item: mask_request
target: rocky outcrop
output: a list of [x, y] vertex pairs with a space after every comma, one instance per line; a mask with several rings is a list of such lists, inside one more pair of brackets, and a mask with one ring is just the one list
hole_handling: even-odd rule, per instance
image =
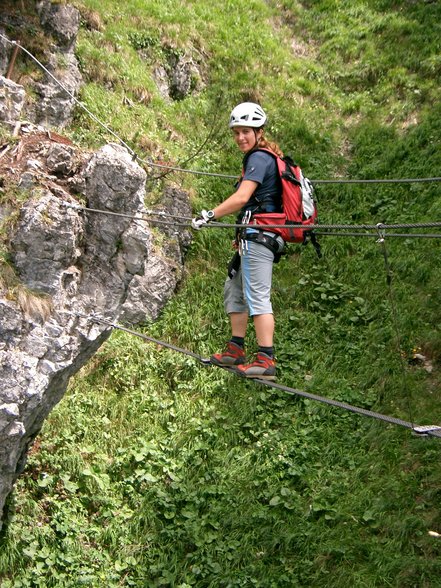
[[201, 75], [197, 64], [191, 59], [185, 56], [172, 53], [169, 54], [165, 53], [167, 56], [165, 65], [160, 64], [153, 70], [154, 78], [161, 96], [166, 99], [170, 98], [177, 101], [181, 100], [191, 95], [193, 91], [201, 89]]
[[[7, 69], [10, 59], [12, 50], [12, 46], [4, 39], [0, 36], [0, 75], [4, 75], [6, 73]], [[5, 36], [5, 30], [0, 26], [0, 34]]]
[[[44, 69], [39, 69], [43, 76], [32, 83], [34, 95], [32, 99], [28, 96], [23, 107], [23, 115], [30, 121], [37, 124], [43, 124], [50, 127], [65, 128], [72, 120], [76, 99], [82, 84], [82, 78], [74, 51], [80, 24], [80, 13], [76, 8], [67, 4], [53, 3], [48, 0], [43, 0], [36, 5], [41, 25], [49, 36], [47, 46], [43, 60]], [[0, 40], [0, 75], [5, 75], [12, 58], [13, 44], [1, 27], [0, 32], [3, 36]], [[25, 17], [21, 15], [9, 18], [7, 14], [0, 17], [9, 21], [10, 29], [19, 31], [26, 23]], [[5, 89], [0, 87], [0, 101], [4, 100]], [[7, 120], [0, 114], [0, 120]], [[7, 90], [12, 91], [12, 87], [8, 86]], [[12, 80], [8, 80], [8, 84], [13, 84]], [[15, 91], [12, 95], [16, 99]]]
[[[180, 52], [165, 44], [161, 48], [159, 52], [162, 57], [161, 62], [157, 64], [153, 71], [153, 76], [159, 92], [165, 100], [173, 100], [177, 101], [182, 100], [189, 96], [202, 90], [206, 84], [206, 64], [205, 66], [206, 58], [195, 51], [193, 54]], [[141, 58], [149, 58], [148, 52], [144, 50], [138, 52]]]
[[[166, 217], [145, 216], [146, 173], [123, 147], [110, 143], [92, 155], [80, 152], [68, 139], [51, 129], [69, 124], [75, 102], [47, 72], [33, 89], [38, 98], [30, 101], [23, 87], [8, 79], [0, 77], [0, 124], [15, 135], [14, 142], [0, 144], [0, 219], [3, 235], [8, 232], [8, 256], [0, 259], [0, 522], [6, 499], [25, 465], [27, 452], [47, 416], [62, 397], [70, 380], [111, 334], [111, 328], [95, 321], [96, 317], [130, 325], [156, 319], [181, 278], [184, 254], [192, 236], [185, 228], [163, 223]], [[81, 81], [74, 52], [80, 18], [77, 10], [65, 3], [43, 0], [37, 3], [38, 18], [50, 37], [44, 65], [74, 97]], [[168, 186], [156, 208], [159, 212], [188, 217], [191, 213], [188, 195], [176, 187]], [[0, 73], [5, 73], [11, 58], [12, 44], [5, 39], [0, 44]], [[86, 211], [85, 206], [101, 212]], [[18, 27], [23, 16], [18, 14]]]
[[62, 85], [58, 84], [50, 75], [45, 74], [43, 82], [34, 84], [37, 99], [29, 103], [26, 110], [27, 116], [33, 122], [47, 126], [61, 128], [66, 127], [72, 120], [75, 103], [73, 97], [77, 98], [82, 81], [76, 57], [72, 52], [55, 51], [47, 56], [46, 68]]
[[[68, 4], [53, 3], [48, 0], [43, 0], [36, 5], [41, 24], [54, 41], [47, 52], [44, 65], [49, 73], [45, 72], [42, 81], [35, 84], [36, 99], [29, 102], [26, 108], [27, 118], [36, 123], [54, 127], [63, 128], [71, 122], [75, 105], [75, 100], [82, 83], [82, 78], [74, 51], [80, 24], [80, 13], [76, 8]], [[60, 82], [56, 82], [54, 77]]]
[[80, 16], [79, 12], [74, 6], [67, 4], [53, 3], [48, 0], [43, 0], [37, 3], [37, 8], [40, 18], [41, 23], [46, 30], [57, 40], [59, 46], [66, 51], [72, 50], [76, 41], [80, 24]]
[[[17, 282], [12, 291], [0, 280], [0, 513], [17, 477], [23, 470], [28, 450], [48, 414], [63, 396], [70, 378], [82, 367], [110, 335], [111, 329], [90, 319], [93, 313], [113, 322], [135, 323], [156, 318], [176, 287], [181, 276], [183, 255], [190, 241], [190, 232], [185, 229], [161, 225], [152, 230], [152, 223], [139, 219], [144, 211], [146, 174], [125, 149], [110, 143], [88, 158], [78, 154], [72, 145], [61, 143], [53, 136], [30, 132], [28, 127], [28, 132], [2, 162], [2, 171], [9, 170], [11, 180], [19, 182], [24, 175], [31, 174], [29, 198], [21, 209], [10, 239], [10, 254]], [[186, 193], [170, 186], [157, 209], [186, 217], [191, 213]], [[68, 190], [72, 184], [81, 187], [87, 207], [104, 211], [110, 214], [83, 211]], [[167, 246], [161, 249], [155, 241], [156, 231], [162, 231]]]
[[12, 130], [14, 127], [21, 114], [25, 100], [25, 92], [23, 87], [8, 79], [0, 76], [0, 122], [1, 122]]

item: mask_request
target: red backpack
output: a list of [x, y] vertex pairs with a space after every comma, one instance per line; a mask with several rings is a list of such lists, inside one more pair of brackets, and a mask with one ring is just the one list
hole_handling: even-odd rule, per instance
[[281, 198], [283, 213], [261, 213], [253, 214], [250, 224], [267, 225], [303, 225], [293, 227], [283, 228], [271, 227], [271, 231], [281, 236], [285, 242], [306, 243], [310, 238], [320, 256], [320, 249], [313, 232], [309, 227], [317, 223], [317, 207], [313, 196], [314, 190], [310, 181], [303, 176], [301, 169], [289, 156], [280, 157], [269, 149], [263, 148], [259, 151], [265, 151], [274, 157], [277, 163], [282, 190]]

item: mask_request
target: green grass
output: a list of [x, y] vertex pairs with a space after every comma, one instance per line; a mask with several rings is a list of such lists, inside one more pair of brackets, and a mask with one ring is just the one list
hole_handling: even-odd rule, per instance
[[[407, 430], [255, 385], [117, 331], [74, 381], [65, 397], [47, 421], [14, 492], [0, 550], [0, 577], [5, 588], [103, 586], [230, 588], [359, 587], [431, 588], [439, 585], [441, 542], [428, 531], [441, 533], [439, 439], [419, 438]], [[85, 0], [75, 3], [99, 14], [100, 29], [82, 29], [77, 51], [87, 83], [81, 99], [136, 149], [162, 160], [184, 161], [210, 139], [189, 165], [197, 170], [238, 173], [241, 161], [225, 127], [230, 108], [241, 99], [260, 99], [270, 114], [270, 133], [312, 178], [387, 178], [440, 176], [440, 133], [439, 2], [350, 1], [206, 2], [118, 2]], [[375, 238], [321, 237], [323, 257], [320, 261], [312, 248], [291, 247], [274, 271], [274, 298], [279, 382], [420, 424], [441, 423], [439, 306], [441, 277], [439, 239], [385, 238], [392, 279], [389, 287], [382, 247]], [[221, 348], [229, 331], [222, 303], [222, 285], [229, 256], [229, 231], [199, 231], [187, 257], [185, 280], [156, 323], [144, 327], [146, 333], [204, 355]], [[440, 220], [440, 184], [433, 184], [328, 185], [317, 188], [322, 223], [406, 223]], [[150, 75], [170, 50], [203, 59], [206, 87], [181, 101], [163, 101]], [[230, 181], [181, 175], [172, 178], [191, 191], [195, 209], [213, 206], [233, 190]], [[96, 147], [109, 138], [80, 111], [69, 133], [83, 146]], [[434, 365], [431, 374], [413, 356], [422, 352]]]

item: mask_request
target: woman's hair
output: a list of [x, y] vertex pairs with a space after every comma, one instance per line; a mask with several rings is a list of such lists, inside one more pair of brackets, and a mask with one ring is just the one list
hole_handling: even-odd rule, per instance
[[262, 135], [259, 141], [258, 142], [257, 148], [264, 148], [269, 149], [275, 153], [280, 157], [283, 157], [284, 155], [277, 143], [269, 141]]

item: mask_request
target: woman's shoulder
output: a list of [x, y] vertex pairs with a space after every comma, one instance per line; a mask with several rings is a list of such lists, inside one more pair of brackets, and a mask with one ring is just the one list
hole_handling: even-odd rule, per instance
[[268, 152], [269, 151], [259, 149], [254, 151], [247, 155], [245, 159], [246, 165], [251, 164], [255, 165], [260, 163], [260, 164], [265, 166], [269, 165], [271, 161], [275, 161], [275, 156]]
[[251, 152], [249, 156], [249, 157], [265, 159], [265, 160], [270, 159], [275, 159], [276, 155], [276, 154], [271, 151], [267, 149], [257, 149], [256, 150]]

